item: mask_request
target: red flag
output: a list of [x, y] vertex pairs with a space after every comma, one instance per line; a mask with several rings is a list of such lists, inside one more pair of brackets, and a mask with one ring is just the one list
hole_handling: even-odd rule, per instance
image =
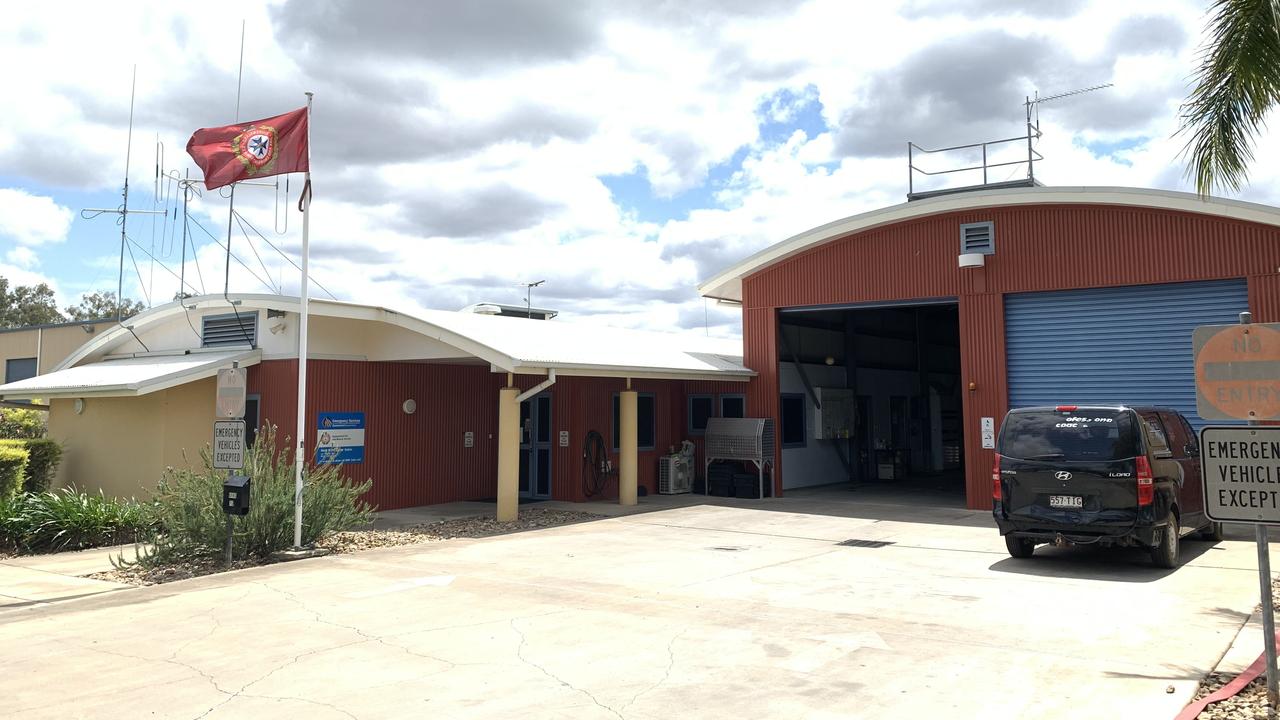
[[280, 115], [260, 120], [220, 127], [198, 129], [187, 143], [187, 151], [204, 173], [206, 188], [210, 190], [243, 180], [309, 170], [308, 135], [308, 111], [306, 107]]

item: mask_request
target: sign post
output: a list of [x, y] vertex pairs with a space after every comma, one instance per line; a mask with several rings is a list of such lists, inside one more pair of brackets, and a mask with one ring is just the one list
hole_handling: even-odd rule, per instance
[[1193, 335], [1198, 414], [1201, 418], [1215, 420], [1246, 420], [1249, 426], [1207, 427], [1201, 430], [1202, 474], [1206, 514], [1211, 520], [1254, 523], [1259, 572], [1268, 705], [1275, 710], [1280, 703], [1280, 691], [1277, 680], [1277, 656], [1269, 546], [1268, 523], [1280, 523], [1280, 492], [1272, 488], [1280, 478], [1280, 427], [1260, 428], [1260, 421], [1280, 419], [1280, 324], [1252, 324], [1252, 314], [1241, 312], [1239, 325], [1197, 326]]

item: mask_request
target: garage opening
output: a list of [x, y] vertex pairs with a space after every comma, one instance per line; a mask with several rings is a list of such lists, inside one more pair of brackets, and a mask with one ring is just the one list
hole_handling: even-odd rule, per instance
[[921, 304], [784, 310], [780, 315], [779, 348], [780, 371], [779, 426], [782, 448], [783, 489], [846, 485], [872, 497], [903, 495], [921, 501], [932, 498], [947, 504], [963, 503], [965, 490], [959, 316], [954, 300]]

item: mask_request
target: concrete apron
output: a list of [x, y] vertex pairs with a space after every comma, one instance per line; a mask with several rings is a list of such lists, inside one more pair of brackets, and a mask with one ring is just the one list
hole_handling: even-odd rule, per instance
[[[13, 612], [0, 616], [0, 688], [9, 718], [135, 716], [186, 718], [414, 716], [616, 718], [725, 717], [1171, 717], [1189, 700], [1201, 675], [1222, 655], [1257, 600], [1252, 544], [1186, 542], [1183, 567], [1174, 572], [1149, 569], [1143, 553], [1042, 550], [1030, 561], [1012, 560], [980, 513], [918, 511], [914, 522], [784, 512], [776, 501], [773, 511], [739, 507], [695, 506], [493, 538], [393, 549], [279, 565]], [[880, 548], [838, 546], [846, 538], [893, 542]], [[34, 679], [59, 677], [57, 694]]]
[[0, 611], [37, 604], [67, 600], [101, 593], [127, 589], [133, 586], [88, 578], [90, 574], [112, 570], [111, 558], [122, 554], [129, 559], [136, 558], [134, 545], [123, 545], [81, 551], [16, 557], [0, 560]]

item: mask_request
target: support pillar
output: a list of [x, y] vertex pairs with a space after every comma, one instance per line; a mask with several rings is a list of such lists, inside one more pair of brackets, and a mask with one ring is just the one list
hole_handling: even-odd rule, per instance
[[498, 467], [496, 519], [500, 522], [513, 522], [517, 519], [519, 495], [519, 457], [520, 449], [518, 388], [509, 386], [501, 389], [499, 395], [498, 434]]
[[620, 439], [619, 478], [619, 505], [637, 505], [637, 471], [638, 437], [638, 393], [630, 389], [630, 384], [628, 380], [628, 389], [620, 394], [619, 403], [619, 435]]

